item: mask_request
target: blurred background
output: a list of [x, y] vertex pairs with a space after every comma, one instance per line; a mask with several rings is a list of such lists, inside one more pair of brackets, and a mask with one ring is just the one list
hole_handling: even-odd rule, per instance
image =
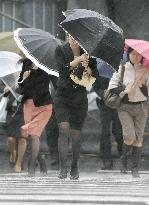
[[68, 9], [81, 8], [94, 10], [100, 13], [109, 17], [117, 24], [124, 29], [125, 37], [128, 38], [136, 38], [140, 39], [149, 40], [149, 26], [148, 22], [149, 16], [149, 0], [88, 0], [0, 0], [0, 32], [12, 31], [19, 27], [32, 27], [42, 29], [47, 31], [64, 39], [64, 33], [58, 25], [63, 19], [62, 12]]

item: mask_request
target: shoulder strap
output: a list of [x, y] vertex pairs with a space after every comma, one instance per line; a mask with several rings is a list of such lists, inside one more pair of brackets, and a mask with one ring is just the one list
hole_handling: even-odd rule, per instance
[[124, 74], [125, 70], [125, 67], [122, 63], [121, 70], [120, 81], [118, 82], [123, 83]]

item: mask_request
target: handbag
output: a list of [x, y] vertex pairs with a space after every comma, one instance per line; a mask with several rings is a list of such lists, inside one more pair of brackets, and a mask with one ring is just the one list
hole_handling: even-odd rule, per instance
[[119, 96], [120, 92], [124, 90], [123, 81], [123, 80], [125, 69], [124, 65], [122, 65], [121, 74], [119, 82], [117, 88], [118, 91], [119, 89], [119, 92], [115, 92], [113, 89], [109, 90], [105, 90], [103, 98], [104, 104], [108, 107], [110, 107], [112, 109], [118, 109], [116, 108], [120, 107], [122, 99], [123, 99], [120, 95]]
[[8, 100], [8, 97], [2, 97], [0, 101], [0, 121], [1, 123], [5, 123], [6, 122], [7, 112], [6, 108]]

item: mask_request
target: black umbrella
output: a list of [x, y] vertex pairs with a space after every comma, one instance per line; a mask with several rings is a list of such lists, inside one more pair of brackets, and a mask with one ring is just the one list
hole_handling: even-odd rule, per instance
[[55, 59], [55, 51], [58, 46], [61, 45], [61, 41], [49, 33], [39, 29], [29, 28], [20, 28], [15, 31], [14, 32], [14, 38], [17, 44], [20, 49], [25, 55], [28, 58], [38, 67], [40, 68], [49, 74], [53, 75], [58, 76], [58, 72]]
[[64, 14], [66, 18], [65, 20], [60, 23], [60, 26], [73, 37], [86, 52], [91, 56], [99, 57], [108, 63], [115, 69], [117, 70], [123, 53], [124, 43], [123, 32], [121, 28], [117, 26], [114, 22], [107, 17], [104, 16], [96, 12], [90, 10], [82, 9], [75, 9], [73, 10], [67, 10]]

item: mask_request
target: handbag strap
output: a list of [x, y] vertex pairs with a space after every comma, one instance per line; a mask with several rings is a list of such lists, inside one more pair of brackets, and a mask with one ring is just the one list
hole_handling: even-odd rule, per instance
[[123, 82], [124, 74], [125, 70], [125, 66], [122, 64], [121, 68], [120, 79], [119, 84], [122, 84]]

